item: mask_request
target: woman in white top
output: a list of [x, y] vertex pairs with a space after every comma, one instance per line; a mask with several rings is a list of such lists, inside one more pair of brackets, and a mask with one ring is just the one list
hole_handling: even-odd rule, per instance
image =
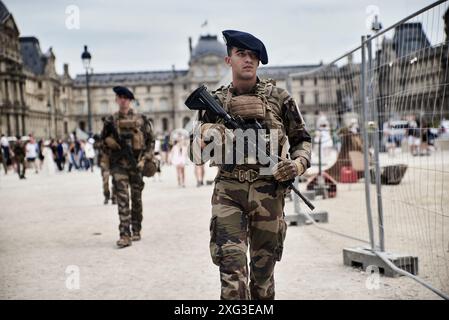
[[185, 167], [187, 160], [187, 146], [182, 139], [179, 141], [175, 141], [175, 143], [171, 150], [170, 157], [171, 162], [176, 168], [177, 173], [178, 185], [179, 186], [184, 188], [185, 186]]
[[38, 146], [33, 137], [31, 137], [29, 142], [26, 145], [26, 158], [27, 162], [31, 164], [34, 168], [36, 173], [38, 173], [38, 168], [37, 164], [36, 159], [38, 155]]
[[91, 172], [93, 172], [94, 164], [95, 152], [94, 145], [95, 141], [93, 138], [89, 138], [84, 147], [84, 149], [85, 155], [89, 162], [89, 165], [91, 169]]
[[56, 172], [56, 165], [54, 161], [53, 150], [52, 152], [51, 146], [51, 142], [49, 141], [45, 141], [43, 151], [44, 161], [43, 172], [48, 175], [54, 175]]

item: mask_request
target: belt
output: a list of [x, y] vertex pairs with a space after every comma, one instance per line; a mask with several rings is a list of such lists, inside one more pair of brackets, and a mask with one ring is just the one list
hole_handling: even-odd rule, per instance
[[235, 179], [242, 183], [246, 181], [250, 182], [251, 183], [257, 180], [263, 179], [268, 180], [273, 180], [273, 177], [271, 176], [260, 175], [256, 170], [252, 169], [246, 170], [239, 169], [235, 169], [231, 172], [229, 172], [221, 170], [220, 169], [219, 176], [227, 178]]

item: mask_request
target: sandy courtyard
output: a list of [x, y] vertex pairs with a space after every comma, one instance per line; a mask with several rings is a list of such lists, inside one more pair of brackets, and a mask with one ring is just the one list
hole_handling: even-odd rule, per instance
[[[176, 186], [174, 167], [164, 167], [161, 183], [147, 178], [143, 198], [144, 210], [143, 239], [128, 248], [119, 250], [114, 246], [118, 236], [118, 219], [116, 206], [103, 205], [100, 172], [79, 172], [58, 174], [53, 176], [37, 175], [30, 171], [26, 180], [21, 180], [14, 174], [0, 175], [0, 299], [219, 299], [219, 269], [212, 264], [208, 248], [211, 186], [196, 188], [193, 173], [194, 167], [189, 165], [186, 169], [187, 175], [187, 188], [181, 189]], [[359, 243], [337, 238], [312, 226], [289, 226], [283, 259], [276, 267], [276, 299], [440, 299], [436, 295], [408, 278], [391, 278], [381, 277], [378, 289], [371, 289], [366, 284], [369, 275], [359, 270], [343, 266], [342, 249], [346, 246], [355, 246]], [[330, 223], [345, 210], [343, 202], [351, 198], [351, 192], [358, 187], [351, 189], [346, 185], [341, 200], [326, 204], [325, 200], [314, 201], [318, 209], [331, 206]], [[73, 276], [72, 269], [79, 270], [79, 288], [72, 288], [68, 278]], [[286, 214], [293, 213], [293, 202], [286, 202]], [[214, 173], [209, 169], [209, 178]], [[359, 197], [359, 193], [354, 193], [353, 197]]]

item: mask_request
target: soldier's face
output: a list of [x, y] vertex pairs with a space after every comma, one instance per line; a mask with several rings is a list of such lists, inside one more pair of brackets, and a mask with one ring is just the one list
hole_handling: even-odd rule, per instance
[[116, 95], [116, 99], [115, 100], [117, 104], [118, 104], [120, 108], [128, 108], [130, 101], [130, 100], [124, 97], [123, 97]]
[[240, 79], [245, 80], [250, 80], [256, 78], [256, 72], [259, 64], [259, 60], [257, 55], [254, 51], [244, 49], [236, 48], [232, 48], [231, 56], [226, 56], [225, 59], [226, 64], [230, 66], [234, 75]]

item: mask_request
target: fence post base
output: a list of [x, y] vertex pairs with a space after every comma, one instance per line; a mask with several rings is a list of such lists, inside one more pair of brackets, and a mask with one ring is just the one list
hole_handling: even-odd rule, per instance
[[[302, 225], [310, 224], [312, 223], [306, 215], [302, 213], [298, 213], [296, 214], [286, 215], [285, 217], [285, 221], [290, 223], [290, 225], [297, 225], [301, 226]], [[309, 215], [317, 223], [327, 223], [328, 221], [328, 212], [326, 211], [319, 211], [315, 212], [310, 212]]]
[[[390, 267], [368, 248], [356, 247], [358, 248], [343, 248], [343, 262], [345, 266], [358, 267], [366, 271], [368, 266], [377, 266], [381, 274], [388, 277], [397, 277], [400, 275]], [[404, 270], [414, 275], [418, 275], [418, 257], [409, 255], [384, 252], [383, 254], [395, 265], [399, 268]]]

